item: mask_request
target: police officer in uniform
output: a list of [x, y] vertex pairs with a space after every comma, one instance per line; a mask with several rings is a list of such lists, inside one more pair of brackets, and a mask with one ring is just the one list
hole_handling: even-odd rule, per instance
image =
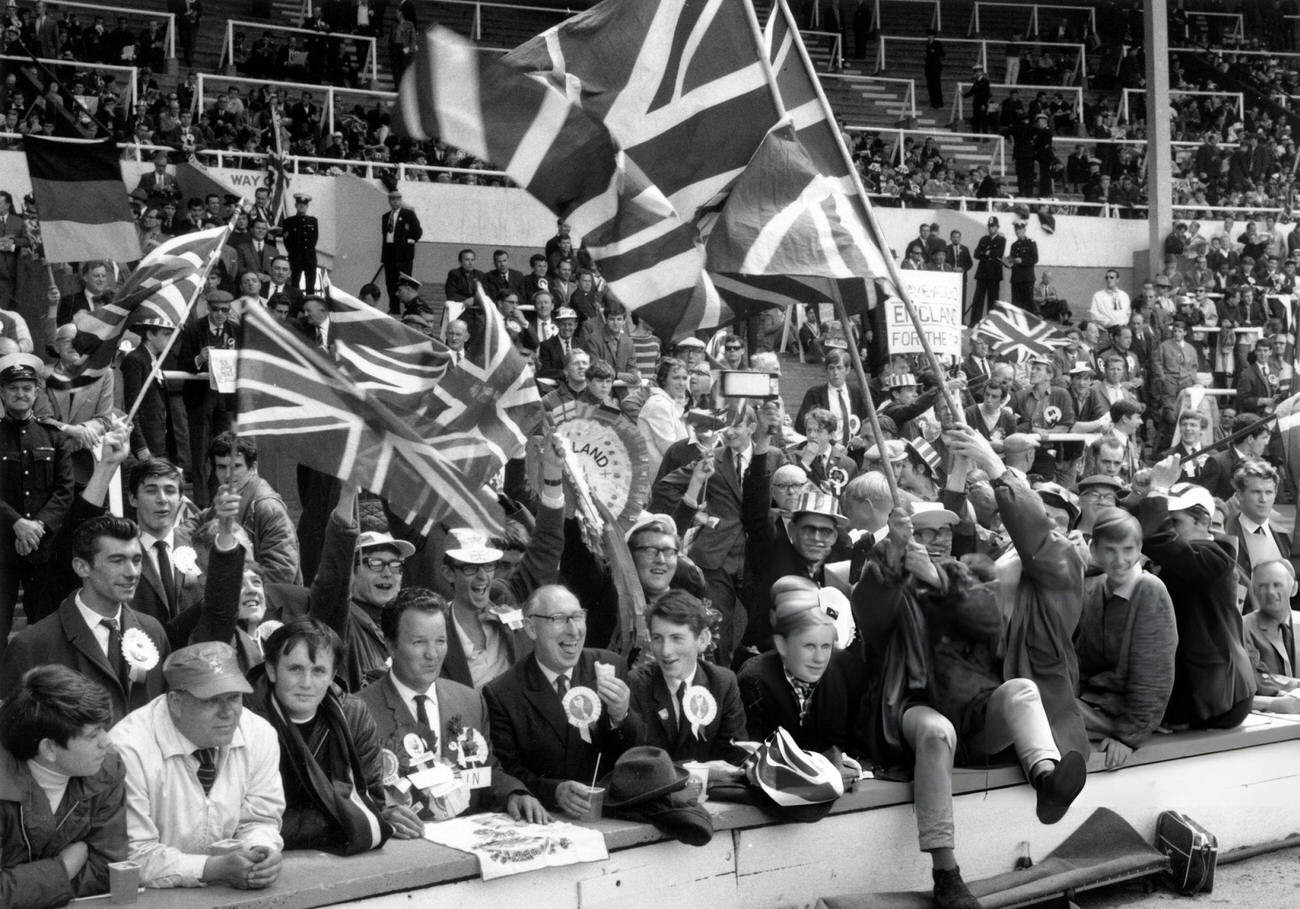
[[0, 399], [5, 413], [0, 420], [0, 654], [7, 643], [20, 588], [29, 625], [52, 613], [59, 605], [52, 598], [50, 562], [56, 536], [72, 502], [74, 486], [71, 440], [64, 434], [35, 420], [34, 411], [42, 365], [40, 359], [28, 353], [15, 353], [0, 358]]
[[294, 194], [295, 214], [284, 219], [281, 225], [283, 245], [286, 251], [291, 268], [290, 283], [296, 287], [301, 287], [302, 275], [306, 275], [305, 292], [314, 294], [317, 269], [317, 245], [319, 237], [318, 218], [306, 214], [311, 198], [308, 194]]
[[1041, 315], [1033, 294], [1035, 279], [1035, 266], [1038, 260], [1038, 250], [1035, 242], [1027, 237], [1027, 223], [1022, 221], [1015, 221], [1014, 226], [1015, 238], [1010, 247], [1008, 259], [1012, 297], [1012, 303], [1023, 310]]
[[991, 309], [999, 294], [999, 287], [1003, 277], [1003, 261], [1006, 249], [1006, 238], [999, 233], [1000, 222], [996, 216], [990, 216], [987, 222], [988, 231], [978, 242], [974, 255], [977, 264], [975, 272], [975, 290], [966, 324], [972, 326], [979, 322]]

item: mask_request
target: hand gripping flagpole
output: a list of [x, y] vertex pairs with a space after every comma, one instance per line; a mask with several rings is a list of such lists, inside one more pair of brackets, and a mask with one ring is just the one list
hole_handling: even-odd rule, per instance
[[215, 263], [220, 257], [220, 252], [230, 234], [244, 201], [241, 199], [240, 206], [236, 207], [220, 241], [216, 246], [201, 270], [200, 278], [194, 291], [188, 300], [175, 330], [171, 333], [163, 350], [157, 357], [126, 417], [127, 423], [132, 423], [150, 386], [157, 378], [161, 372], [163, 363], [180, 333], [183, 326], [194, 306], [198, 297], [205, 289], [208, 275]]
[[[945, 372], [934, 353], [917, 312], [902, 283], [897, 265], [884, 242], [884, 235], [877, 220], [855, 164], [845, 145], [834, 115], [827, 100], [798, 30], [792, 26], [794, 21], [785, 0], [778, 0], [779, 9], [791, 25], [789, 32], [802, 61], [825, 117], [834, 136], [834, 141], [846, 165], [862, 203], [873, 235], [881, 244], [881, 253], [887, 267], [889, 279], [894, 286], [912, 322], [926, 356], [939, 379], [939, 390], [949, 413], [949, 422], [959, 425], [964, 423], [963, 410], [956, 406], [943, 379]], [[840, 301], [841, 317], [845, 324], [846, 337], [851, 341], [852, 335]], [[869, 397], [869, 390], [864, 382], [864, 391]]]

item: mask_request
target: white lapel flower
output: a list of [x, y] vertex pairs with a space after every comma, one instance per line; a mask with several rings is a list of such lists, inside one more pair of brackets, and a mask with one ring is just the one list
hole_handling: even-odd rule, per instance
[[160, 657], [158, 650], [152, 639], [139, 628], [134, 627], [124, 630], [122, 637], [122, 654], [129, 668], [130, 681], [139, 683], [148, 672], [158, 665]]
[[192, 578], [201, 574], [197, 561], [197, 557], [193, 548], [189, 546], [179, 546], [172, 549], [171, 559], [173, 566], [183, 574]]

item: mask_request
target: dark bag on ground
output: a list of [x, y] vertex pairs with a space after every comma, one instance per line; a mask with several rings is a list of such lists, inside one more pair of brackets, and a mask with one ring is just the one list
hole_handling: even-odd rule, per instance
[[1174, 890], [1187, 895], [1212, 892], [1218, 853], [1217, 838], [1193, 819], [1178, 811], [1164, 811], [1157, 817], [1156, 848], [1169, 857], [1170, 863], [1169, 881]]

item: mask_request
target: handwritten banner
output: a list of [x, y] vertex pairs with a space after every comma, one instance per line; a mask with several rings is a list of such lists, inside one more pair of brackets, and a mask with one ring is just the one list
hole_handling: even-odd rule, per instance
[[[903, 270], [898, 273], [904, 289], [915, 307], [924, 332], [936, 356], [960, 357], [962, 332], [961, 309], [961, 275], [957, 273]], [[903, 303], [899, 300], [889, 300], [886, 305], [886, 324], [888, 335], [888, 351], [892, 354], [923, 353], [923, 348], [920, 339]]]

